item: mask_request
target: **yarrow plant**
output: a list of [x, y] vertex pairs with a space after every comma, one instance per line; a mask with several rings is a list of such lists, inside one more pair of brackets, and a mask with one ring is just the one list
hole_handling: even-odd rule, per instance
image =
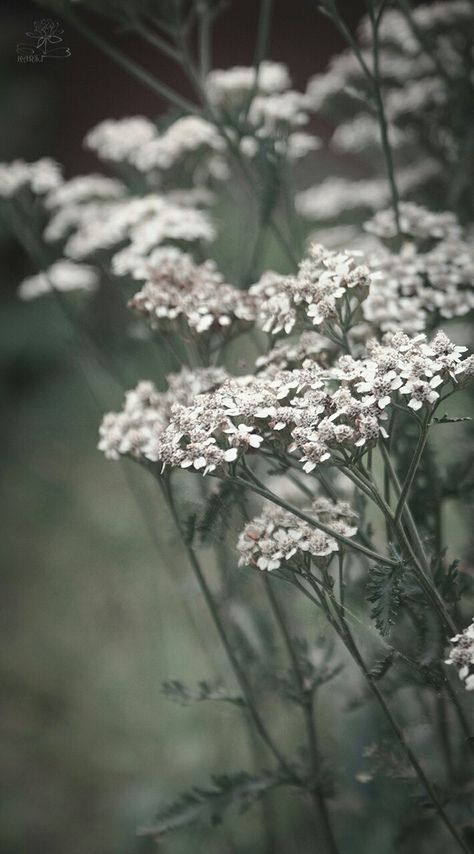
[[[50, 4], [126, 70], [169, 101], [174, 110], [157, 123], [143, 116], [103, 120], [84, 141], [109, 172], [63, 179], [60, 167], [49, 159], [0, 165], [1, 208], [38, 269], [18, 286], [21, 300], [49, 294], [116, 381], [123, 382], [120, 361], [84, 324], [84, 302], [112, 286], [131, 311], [119, 331], [124, 337], [139, 336], [160, 359], [103, 417], [98, 448], [110, 460], [140, 465], [155, 484], [208, 609], [231, 672], [228, 684], [202, 683], [198, 690], [175, 680], [166, 684], [165, 693], [180, 702], [228, 700], [243, 715], [256, 751], [249, 767], [215, 777], [209, 788], [192, 788], [139, 832], [154, 839], [210, 817], [212, 826], [232, 803], [244, 808], [280, 789], [302, 794], [302, 815], [316, 818], [301, 850], [350, 854], [353, 816], [369, 821], [363, 849], [376, 852], [384, 820], [373, 804], [391, 796], [390, 848], [402, 852], [471, 852], [474, 829], [469, 801], [474, 734], [468, 693], [474, 689], [474, 636], [468, 563], [451, 552], [460, 547], [448, 530], [449, 502], [465, 505], [473, 488], [466, 471], [472, 459], [467, 422], [474, 357], [469, 354], [468, 323], [474, 305], [471, 201], [466, 174], [472, 149], [472, 71], [469, 66], [474, 19], [472, 4], [458, 0], [411, 8], [409, 1], [367, 2], [368, 13], [354, 35], [333, 0], [317, 4], [348, 45], [302, 92], [294, 89], [287, 66], [266, 59], [273, 2], [262, 0], [254, 65], [212, 68], [213, 26], [227, 5], [213, 0], [104, 4], [91, 2]], [[194, 89], [195, 100], [187, 101], [91, 30], [81, 6], [98, 9], [128, 27], [181, 67]], [[373, 152], [374, 172], [355, 181], [336, 173], [310, 186], [301, 187], [294, 163], [305, 157], [309, 175], [326, 144], [312, 132], [311, 119], [324, 111], [335, 125], [327, 147], [334, 152]], [[245, 194], [254, 239], [244, 256], [231, 235], [227, 251], [237, 263], [228, 267], [218, 249], [234, 204], [226, 194], [235, 183]], [[250, 652], [232, 615], [236, 603], [252, 622], [258, 642]], [[285, 839], [272, 843], [268, 820], [263, 822], [261, 851], [287, 850]], [[283, 738], [278, 720], [283, 713], [288, 736]], [[253, 572], [254, 595], [246, 583]]]

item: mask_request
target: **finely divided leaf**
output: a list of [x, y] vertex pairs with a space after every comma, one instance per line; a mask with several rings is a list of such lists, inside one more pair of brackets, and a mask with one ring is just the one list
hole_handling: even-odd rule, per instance
[[371, 615], [382, 636], [388, 636], [393, 625], [396, 621], [401, 602], [401, 579], [403, 570], [401, 566], [389, 567], [376, 565], [371, 569], [367, 589], [367, 600], [372, 604]]
[[163, 693], [170, 699], [183, 705], [187, 705], [193, 702], [210, 701], [227, 702], [241, 706], [245, 706], [245, 701], [240, 695], [229, 692], [220, 687], [204, 681], [199, 682], [196, 688], [190, 688], [178, 680], [171, 680], [163, 683]]
[[153, 825], [138, 829], [138, 835], [160, 837], [169, 832], [199, 822], [209, 823], [215, 825], [221, 822], [226, 809], [234, 805], [242, 812], [262, 797], [271, 789], [289, 782], [279, 774], [263, 771], [252, 775], [244, 771], [231, 774], [212, 777], [212, 785], [207, 788], [195, 787], [183, 795], [166, 809], [159, 813]]
[[229, 519], [240, 500], [242, 495], [242, 489], [229, 481], [224, 481], [213, 494], [209, 498], [203, 513], [197, 525], [197, 530], [203, 545], [211, 545], [221, 541], [224, 537], [225, 533], [229, 526]]

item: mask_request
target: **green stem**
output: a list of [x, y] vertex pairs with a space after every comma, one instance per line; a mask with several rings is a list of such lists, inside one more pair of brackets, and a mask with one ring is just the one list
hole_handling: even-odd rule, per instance
[[314, 722], [314, 697], [313, 688], [309, 691], [305, 688], [304, 679], [296, 651], [282, 610], [267, 574], [264, 573], [264, 583], [271, 608], [282, 635], [298, 687], [304, 718], [310, 755], [311, 773], [311, 783], [309, 790], [314, 801], [317, 812], [322, 822], [329, 850], [333, 854], [339, 854], [328, 812], [323, 790], [318, 780], [319, 772], [319, 754], [316, 728]]
[[381, 19], [381, 14], [376, 17], [373, 0], [369, 0], [369, 17], [371, 22], [373, 39], [372, 43], [373, 59], [373, 73], [370, 69], [354, 37], [342, 20], [338, 10], [329, 16], [339, 31], [343, 36], [353, 51], [365, 76], [372, 90], [380, 128], [381, 142], [387, 169], [387, 175], [390, 188], [395, 219], [398, 233], [400, 233], [399, 204], [399, 196], [396, 184], [393, 157], [389, 138], [388, 129], [381, 87], [378, 30]]
[[160, 478], [159, 481], [177, 529], [181, 536], [191, 566], [221, 641], [245, 700], [251, 718], [260, 737], [277, 761], [280, 767], [287, 775], [289, 780], [300, 786], [301, 782], [269, 734], [261, 717], [255, 706], [247, 680], [225, 631], [218, 609], [195, 552], [191, 545], [187, 543], [182, 531], [180, 519], [175, 505], [174, 498], [169, 480]]
[[394, 518], [395, 524], [398, 524], [408, 498], [408, 495], [414, 479], [428, 438], [430, 418], [430, 412], [428, 411], [423, 422], [418, 442], [413, 455], [406, 478], [403, 484], [397, 505]]
[[401, 233], [399, 209], [399, 198], [398, 189], [396, 183], [393, 156], [391, 145], [389, 140], [388, 125], [386, 117], [381, 85], [379, 49], [379, 41], [378, 34], [381, 16], [375, 17], [374, 0], [370, 0], [369, 9], [369, 17], [371, 21], [372, 29], [372, 42], [374, 70], [372, 80], [380, 127], [382, 145], [386, 166], [392, 200], [392, 204], [397, 230], [399, 234]]
[[236, 483], [252, 490], [263, 497], [286, 510], [304, 521], [313, 527], [322, 531], [328, 535], [352, 549], [359, 552], [376, 561], [389, 566], [398, 566], [398, 562], [380, 554], [335, 531], [323, 523], [312, 518], [297, 508], [294, 507], [268, 490], [260, 483], [253, 473], [252, 475], [253, 484], [238, 476], [233, 476], [232, 480]]
[[267, 53], [269, 37], [270, 33], [273, 4], [273, 0], [261, 0], [257, 36], [253, 63], [258, 72], [258, 68]]
[[[426, 775], [411, 747], [405, 738], [403, 731], [391, 711], [385, 699], [375, 681], [371, 678], [370, 673], [360, 653], [345, 619], [339, 608], [339, 620], [335, 620], [331, 612], [326, 609], [326, 616], [349, 652], [363, 676], [370, 690], [376, 699], [405, 753], [418, 778], [431, 800], [437, 812], [451, 835], [456, 841], [464, 854], [471, 854], [470, 850], [451, 821], [444, 808], [433, 786]], [[324, 608], [324, 598], [315, 586]]]
[[165, 84], [158, 80], [146, 70], [128, 58], [120, 51], [96, 33], [86, 25], [72, 11], [64, 9], [64, 14], [83, 35], [93, 44], [113, 61], [141, 83], [156, 94], [168, 101], [179, 109], [185, 112], [195, 114], [199, 113], [198, 107], [177, 93]]
[[474, 737], [472, 728], [459, 700], [450, 682], [448, 677], [445, 679], [444, 688], [455, 708], [463, 731], [465, 736], [465, 743], [474, 754]]
[[[238, 145], [233, 138], [228, 129], [208, 99], [204, 80], [200, 76], [194, 65], [186, 40], [178, 23], [177, 23], [175, 36], [177, 45], [181, 53], [183, 63], [189, 79], [203, 104], [209, 119], [215, 125], [240, 171], [250, 191], [255, 195], [256, 189], [255, 180], [248, 168]], [[268, 224], [292, 265], [296, 269], [298, 261], [290, 245], [275, 220], [272, 214], [268, 220]]]
[[[457, 633], [457, 628], [448, 611], [442, 598], [437, 589], [433, 584], [429, 574], [429, 565], [424, 566], [420, 561], [415, 552], [406, 534], [403, 526], [399, 521], [397, 522], [372, 481], [372, 487], [380, 507], [383, 511], [396, 539], [398, 540], [403, 550], [410, 561], [416, 576], [428, 600], [437, 612], [449, 635]], [[419, 537], [418, 532], [415, 537]]]
[[199, 18], [198, 32], [199, 52], [199, 68], [201, 80], [205, 80], [212, 66], [212, 43], [211, 39], [213, 18], [209, 7], [205, 3], [203, 8], [198, 10]]
[[[403, 512], [409, 532], [414, 541], [420, 559], [426, 572], [429, 570], [429, 562], [426, 556], [422, 542], [417, 527], [410, 509], [408, 503], [405, 502]], [[386, 470], [390, 480], [394, 486], [397, 497], [399, 499], [402, 487], [400, 483], [388, 449], [383, 440], [380, 445], [382, 455], [386, 468]]]
[[164, 39], [156, 33], [153, 32], [148, 28], [137, 22], [134, 25], [133, 29], [138, 34], [147, 42], [178, 64], [180, 63], [180, 56], [177, 50]]

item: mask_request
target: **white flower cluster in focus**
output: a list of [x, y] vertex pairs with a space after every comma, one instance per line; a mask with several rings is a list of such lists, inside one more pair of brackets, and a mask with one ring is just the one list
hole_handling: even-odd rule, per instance
[[[239, 565], [253, 566], [262, 570], [271, 571], [291, 562], [301, 560], [305, 556], [326, 560], [340, 548], [336, 539], [289, 512], [277, 507], [269, 506], [260, 516], [253, 519], [245, 526], [238, 539], [237, 548], [239, 555]], [[354, 524], [355, 513], [346, 502], [333, 502], [321, 496], [315, 500], [310, 507], [304, 510], [305, 514], [314, 520], [316, 526], [319, 521], [336, 533], [346, 537], [353, 537], [357, 532], [357, 528]]]
[[449, 665], [454, 665], [458, 671], [459, 678], [464, 682], [465, 688], [469, 691], [474, 690], [474, 619], [469, 626], [464, 629], [461, 633], [451, 638], [452, 647], [445, 663]]
[[263, 331], [275, 334], [284, 331], [287, 335], [291, 332], [299, 316], [318, 326], [338, 320], [343, 309], [352, 311], [354, 302], [360, 302], [367, 294], [371, 278], [369, 268], [362, 264], [357, 263], [354, 257], [345, 252], [334, 252], [326, 249], [320, 244], [313, 244], [310, 248], [308, 257], [300, 264], [297, 277], [283, 276], [267, 271], [259, 281], [250, 288], [249, 292], [257, 301], [257, 323]]
[[325, 369], [308, 358], [299, 369], [286, 370], [270, 365], [255, 376], [230, 377], [221, 373], [222, 380], [209, 391], [197, 394], [188, 404], [176, 403], [171, 407], [168, 425], [147, 437], [146, 449], [141, 446], [142, 453], [149, 460], [176, 467], [193, 468], [206, 474], [236, 461], [242, 454], [258, 451], [264, 445], [278, 456], [294, 454], [307, 473], [342, 452], [354, 454], [361, 448], [376, 443], [380, 436], [388, 436], [385, 427], [391, 402], [416, 410], [433, 406], [439, 398], [442, 387], [448, 383], [463, 384], [474, 375], [474, 357], [463, 360], [462, 355], [466, 348], [453, 345], [442, 331], [430, 341], [423, 335], [412, 338], [398, 331], [387, 343], [369, 342], [367, 357], [356, 360], [344, 355], [331, 368]]
[[104, 416], [100, 429], [100, 439], [98, 447], [108, 459], [118, 460], [122, 456], [132, 456], [136, 458], [148, 458], [150, 443], [156, 443], [156, 439], [164, 430], [168, 424], [172, 405], [178, 401], [182, 404], [191, 403], [195, 395], [203, 392], [222, 382], [226, 376], [225, 372], [218, 368], [208, 368], [191, 371], [184, 368], [180, 373], [167, 376], [168, 392], [159, 392], [151, 381], [142, 381], [134, 389], [126, 392], [124, 408], [118, 412], [109, 412]]

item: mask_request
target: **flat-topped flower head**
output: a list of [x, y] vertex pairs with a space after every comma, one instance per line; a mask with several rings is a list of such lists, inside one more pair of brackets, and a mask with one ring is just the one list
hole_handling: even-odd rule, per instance
[[63, 181], [61, 168], [52, 158], [42, 158], [34, 162], [30, 163], [20, 159], [7, 163], [0, 163], [0, 198], [8, 199], [13, 197], [23, 190], [28, 189], [35, 195], [43, 196], [60, 187]]
[[471, 378], [474, 370], [472, 360], [463, 358], [464, 348], [454, 346], [442, 332], [429, 341], [423, 333], [413, 338], [399, 331], [381, 343], [375, 339], [368, 342], [366, 356], [355, 359], [347, 354], [328, 367], [308, 357], [301, 366], [285, 369], [269, 362], [258, 374], [233, 377], [226, 375], [208, 391], [171, 408], [168, 425], [150, 457], [170, 466], [199, 468], [208, 473], [230, 462], [239, 463], [241, 455], [258, 453], [262, 449], [282, 455], [293, 455], [307, 474], [322, 465], [355, 455], [376, 444], [380, 437], [387, 438], [390, 408], [395, 405], [418, 411], [423, 407], [432, 408], [446, 383], [463, 384]]
[[239, 109], [247, 103], [249, 98], [254, 92], [269, 95], [283, 92], [288, 89], [291, 85], [288, 69], [284, 64], [270, 61], [262, 61], [257, 69], [253, 66], [235, 66], [228, 69], [216, 69], [210, 72], [206, 79], [206, 92], [213, 106], [228, 110]]
[[45, 201], [46, 207], [53, 211], [95, 200], [108, 200], [120, 198], [127, 194], [126, 185], [117, 179], [93, 173], [77, 176], [64, 182], [49, 192]]
[[[455, 214], [451, 212], [434, 212], [412, 202], [401, 202], [399, 206], [399, 222], [401, 234], [408, 238], [421, 243], [450, 239], [458, 239], [461, 233], [461, 229]], [[398, 236], [398, 228], [393, 208], [377, 212], [373, 218], [365, 223], [365, 230], [381, 238], [390, 239]]]
[[468, 691], [474, 690], [474, 620], [470, 625], [450, 640], [452, 646], [445, 664], [454, 665], [458, 672], [459, 677]]
[[60, 259], [45, 270], [22, 281], [18, 289], [18, 296], [25, 302], [55, 291], [65, 292], [76, 291], [92, 292], [97, 288], [99, 281], [99, 271], [90, 265], [77, 264], [66, 259]]
[[133, 389], [126, 393], [124, 407], [118, 412], [109, 412], [104, 416], [100, 429], [99, 449], [110, 459], [116, 460], [123, 456], [131, 456], [137, 459], [156, 461], [159, 457], [158, 449], [162, 435], [169, 423], [172, 406], [190, 404], [196, 396], [223, 382], [227, 375], [223, 368], [201, 368], [193, 371], [183, 368], [179, 374], [172, 374], [167, 377], [168, 391], [159, 392], [151, 381], [142, 381]]
[[134, 269], [134, 278], [145, 278], [146, 282], [130, 301], [130, 306], [148, 319], [153, 329], [176, 328], [182, 319], [191, 330], [199, 334], [223, 331], [229, 333], [239, 326], [243, 328], [252, 322], [254, 317], [253, 299], [247, 294], [224, 282], [214, 263], [209, 261], [199, 265], [194, 263], [190, 255], [170, 247], [164, 247], [155, 251]]
[[113, 262], [113, 271], [118, 275], [128, 274], [132, 265], [165, 241], [178, 241], [186, 243], [212, 240], [216, 234], [208, 214], [191, 206], [172, 201], [163, 195], [151, 193], [140, 197], [113, 198], [88, 200], [82, 203], [67, 204], [56, 210], [45, 231], [45, 238], [51, 242], [66, 239], [64, 254], [74, 260], [82, 260], [100, 251], [116, 249], [120, 244], [128, 243]]
[[[225, 178], [228, 173], [222, 155], [227, 144], [214, 124], [199, 116], [182, 116], [173, 122], [161, 133], [157, 131], [134, 151], [130, 158], [131, 163], [140, 171], [146, 173], [156, 170], [165, 173], [173, 169], [188, 170], [190, 179], [195, 183], [202, 183], [205, 177], [211, 175], [215, 178]], [[207, 175], [203, 173], [204, 166], [207, 171]]]
[[113, 162], [132, 162], [135, 154], [141, 147], [155, 136], [156, 128], [153, 122], [143, 116], [135, 116], [118, 119], [106, 119], [89, 131], [84, 140], [84, 146], [97, 154], [100, 159]]
[[336, 538], [317, 528], [317, 523], [320, 522], [329, 527], [337, 534], [347, 537], [353, 537], [357, 532], [357, 527], [354, 523], [355, 514], [346, 502], [334, 502], [324, 498], [318, 498], [303, 512], [315, 522], [314, 526], [282, 508], [272, 506], [266, 507], [262, 514], [251, 521], [245, 526], [238, 539], [237, 548], [239, 555], [239, 565], [252, 566], [262, 570], [270, 571], [288, 566], [297, 567], [307, 555], [317, 562], [327, 563], [331, 556], [340, 549]]
[[275, 334], [282, 332], [290, 334], [298, 321], [301, 326], [321, 326], [341, 321], [341, 312], [349, 307], [352, 312], [357, 303], [366, 298], [371, 278], [370, 270], [366, 265], [358, 263], [358, 259], [346, 252], [335, 252], [327, 249], [320, 244], [313, 244], [310, 248], [308, 257], [301, 262], [297, 276], [281, 276], [272, 272], [265, 272], [259, 282], [251, 286], [249, 293], [255, 298], [257, 317], [257, 323], [263, 331]]

